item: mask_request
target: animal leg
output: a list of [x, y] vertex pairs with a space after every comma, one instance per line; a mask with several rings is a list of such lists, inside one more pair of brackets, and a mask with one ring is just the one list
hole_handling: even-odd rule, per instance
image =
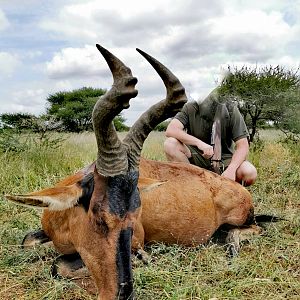
[[144, 238], [145, 234], [144, 233], [144, 229], [139, 216], [139, 218], [136, 223], [134, 227], [132, 242], [132, 251], [136, 256], [139, 259], [145, 264], [149, 264], [150, 258], [146, 251], [143, 250], [144, 246]]
[[49, 242], [49, 246], [53, 246], [53, 244], [49, 237], [47, 236], [43, 230], [38, 230], [29, 233], [25, 235], [21, 244], [23, 248], [27, 248], [36, 246], [37, 245], [44, 244]]
[[232, 258], [238, 256], [238, 255], [240, 251], [240, 243], [239, 230], [238, 228], [234, 228], [229, 231], [225, 241], [230, 246], [228, 247], [229, 257], [231, 257]]
[[240, 228], [236, 228], [229, 230], [228, 234], [226, 238], [226, 243], [229, 244], [229, 249], [228, 249], [230, 258], [231, 257], [237, 257], [240, 251], [240, 243], [244, 241], [249, 241], [252, 237], [256, 235], [260, 235], [262, 232], [262, 228], [256, 225], [251, 225], [246, 227]]
[[72, 279], [76, 278], [80, 278], [90, 276], [90, 275], [86, 267], [79, 254], [77, 253], [73, 253], [75, 254], [62, 255], [57, 258], [53, 263], [52, 266], [52, 270], [51, 272], [53, 277], [55, 277], [59, 276]]

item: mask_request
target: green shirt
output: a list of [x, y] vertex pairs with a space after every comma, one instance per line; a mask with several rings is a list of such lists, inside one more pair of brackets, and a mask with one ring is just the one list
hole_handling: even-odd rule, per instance
[[211, 145], [211, 139], [212, 127], [215, 115], [215, 112], [218, 105], [226, 105], [227, 109], [223, 110], [223, 114], [221, 118], [221, 132], [222, 154], [222, 159], [224, 160], [232, 157], [234, 150], [234, 142], [242, 138], [250, 137], [244, 120], [235, 103], [227, 99], [225, 104], [220, 102], [223, 100], [218, 94], [215, 89], [203, 102], [199, 103], [195, 101], [186, 103], [180, 112], [176, 114], [175, 118], [179, 120], [183, 125], [188, 134], [196, 137], [206, 143]]

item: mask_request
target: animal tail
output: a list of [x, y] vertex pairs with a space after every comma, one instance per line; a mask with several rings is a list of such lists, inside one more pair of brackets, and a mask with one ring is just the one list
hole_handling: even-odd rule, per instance
[[254, 218], [254, 223], [268, 223], [281, 221], [285, 221], [286, 219], [276, 216], [272, 215], [261, 214], [259, 215], [255, 215]]

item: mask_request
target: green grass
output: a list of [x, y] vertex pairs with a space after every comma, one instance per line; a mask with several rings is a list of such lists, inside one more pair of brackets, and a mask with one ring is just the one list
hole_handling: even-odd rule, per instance
[[[155, 299], [282, 299], [299, 299], [300, 290], [300, 145], [278, 143], [273, 133], [265, 141], [252, 149], [250, 159], [257, 167], [259, 176], [257, 182], [249, 189], [253, 195], [257, 213], [275, 214], [287, 220], [269, 225], [262, 236], [256, 237], [248, 243], [243, 245], [240, 256], [231, 261], [227, 260], [225, 247], [211, 243], [191, 248], [187, 248], [176, 245], [168, 246], [158, 243], [146, 248], [151, 256], [151, 265], [145, 266], [134, 258], [134, 273], [137, 298], [142, 300]], [[42, 299], [96, 299], [73, 281], [53, 279], [50, 274], [51, 263], [59, 253], [41, 246], [34, 249], [24, 250], [19, 246], [26, 233], [40, 227], [40, 211], [33, 209], [20, 207], [8, 202], [1, 195], [0, 204], [0, 299], [8, 300], [17, 299], [35, 300]], [[13, 193], [24, 193], [50, 186], [63, 177], [72, 173], [94, 160], [96, 153], [95, 140], [92, 134], [69, 135], [62, 147], [54, 150], [48, 149], [41, 151], [34, 147], [25, 152], [17, 154], [0, 154], [0, 184], [2, 194]], [[164, 138], [162, 133], [152, 133], [145, 143], [142, 156], [154, 159], [165, 160], [162, 148]]]

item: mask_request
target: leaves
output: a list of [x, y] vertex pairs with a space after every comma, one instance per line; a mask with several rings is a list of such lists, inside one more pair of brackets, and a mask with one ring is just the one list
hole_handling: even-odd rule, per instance
[[97, 89], [84, 87], [84, 88], [79, 89], [68, 92], [59, 92], [55, 94], [50, 95], [47, 99], [50, 105], [47, 111], [49, 115], [53, 116], [57, 119], [62, 121], [66, 131], [77, 132], [87, 130], [92, 130], [92, 119], [91, 121], [92, 111], [94, 106], [97, 101], [98, 97], [104, 94], [105, 90], [101, 89]]
[[280, 66], [268, 66], [260, 68], [256, 67], [252, 68], [245, 66], [241, 68], [233, 67], [228, 66], [228, 76], [222, 82], [220, 88], [221, 95], [232, 96], [239, 102], [239, 108], [245, 119], [250, 131], [250, 138], [253, 139], [257, 131], [257, 127], [260, 120], [273, 122], [279, 128], [296, 133], [300, 133], [299, 115], [300, 99], [300, 78], [297, 70], [287, 70]]
[[[47, 99], [49, 103], [48, 114], [52, 116], [58, 120], [62, 121], [65, 130], [72, 132], [77, 132], [93, 130], [92, 119], [92, 114], [93, 108], [98, 99], [99, 96], [103, 95], [106, 91], [102, 89], [97, 89], [89, 87], [90, 88], [86, 87], [79, 89], [68, 92], [59, 92], [55, 94], [50, 95]], [[125, 120], [120, 114], [114, 120], [114, 124], [117, 131], [121, 131], [128, 130], [128, 127], [124, 124]]]

